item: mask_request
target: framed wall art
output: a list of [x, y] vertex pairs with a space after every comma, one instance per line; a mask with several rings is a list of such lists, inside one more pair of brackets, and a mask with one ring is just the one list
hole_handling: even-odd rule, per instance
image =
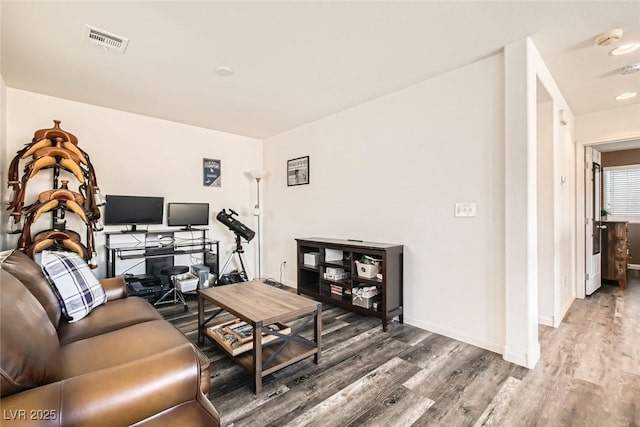
[[305, 156], [303, 157], [296, 158], [287, 161], [287, 185], [290, 186], [309, 184], [309, 156]]
[[221, 187], [221, 160], [203, 158], [203, 185], [206, 187]]

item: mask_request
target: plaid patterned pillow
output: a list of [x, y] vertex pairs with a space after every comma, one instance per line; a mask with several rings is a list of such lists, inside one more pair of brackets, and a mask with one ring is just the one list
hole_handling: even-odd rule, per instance
[[98, 280], [91, 271], [85, 260], [73, 252], [65, 252], [43, 251], [41, 266], [61, 305], [63, 315], [70, 323], [78, 321], [90, 313], [92, 309], [106, 302], [106, 293]]

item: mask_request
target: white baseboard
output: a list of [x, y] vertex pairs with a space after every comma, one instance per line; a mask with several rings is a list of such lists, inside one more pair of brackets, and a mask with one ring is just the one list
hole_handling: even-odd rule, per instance
[[575, 300], [575, 296], [571, 296], [573, 297], [568, 298], [562, 310], [561, 315], [558, 320], [557, 325], [553, 325], [556, 327], [560, 326], [561, 323], [564, 318], [569, 310], [572, 304]]
[[518, 353], [509, 351], [505, 346], [503, 355], [503, 359], [509, 362], [525, 367], [529, 369], [534, 369], [536, 365], [540, 358], [540, 346], [537, 342], [536, 345], [531, 352], [527, 353]]
[[410, 318], [405, 315], [404, 322], [413, 326], [451, 338], [460, 341], [500, 354], [503, 354], [503, 346], [498, 344], [476, 339], [465, 334], [435, 325], [430, 324]]
[[576, 297], [572, 296], [572, 297], [568, 298], [564, 306], [558, 316], [553, 316], [539, 315], [538, 319], [538, 323], [543, 325], [552, 327], [556, 328], [559, 327], [562, 321], [566, 315]]
[[630, 270], [640, 270], [640, 264], [628, 264], [627, 268]]
[[539, 315], [538, 319], [538, 323], [547, 326], [554, 327], [554, 318], [553, 316]]

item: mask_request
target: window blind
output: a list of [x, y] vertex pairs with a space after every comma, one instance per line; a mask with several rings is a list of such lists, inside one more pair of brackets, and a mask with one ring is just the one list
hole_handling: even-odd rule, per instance
[[618, 167], [604, 168], [604, 173], [603, 180], [605, 209], [612, 215], [640, 215], [640, 165], [632, 165]]

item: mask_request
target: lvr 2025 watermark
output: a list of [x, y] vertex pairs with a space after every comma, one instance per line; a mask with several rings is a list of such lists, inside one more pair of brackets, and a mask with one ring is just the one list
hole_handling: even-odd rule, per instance
[[17, 409], [3, 409], [2, 419], [5, 420], [49, 420], [57, 420], [58, 411], [55, 409], [46, 410], [40, 409], [35, 410]]

